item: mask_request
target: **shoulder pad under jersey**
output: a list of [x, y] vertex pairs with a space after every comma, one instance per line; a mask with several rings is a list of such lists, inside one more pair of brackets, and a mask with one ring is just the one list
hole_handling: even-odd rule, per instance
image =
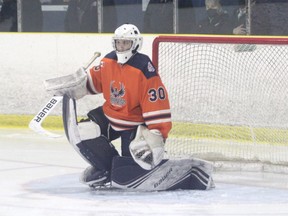
[[115, 51], [111, 51], [110, 53], [106, 54], [105, 58], [116, 60], [117, 60], [117, 56]]
[[148, 79], [155, 76], [158, 76], [156, 69], [149, 57], [147, 55], [139, 53], [137, 53], [125, 64], [127, 64], [138, 69], [142, 71], [145, 77]]

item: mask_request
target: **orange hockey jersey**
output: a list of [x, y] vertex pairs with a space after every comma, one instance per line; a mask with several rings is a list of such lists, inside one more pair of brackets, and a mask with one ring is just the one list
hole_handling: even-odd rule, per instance
[[167, 91], [160, 78], [149, 57], [143, 54], [137, 53], [124, 65], [117, 63], [117, 56], [114, 50], [102, 59], [99, 66], [91, 68], [88, 74], [88, 80], [87, 89], [93, 94], [103, 93], [105, 101], [103, 108], [104, 113], [109, 120], [113, 129], [118, 131], [131, 129], [141, 124], [145, 123], [149, 129], [158, 129], [162, 134], [164, 138], [167, 138], [172, 125], [171, 120], [171, 113]]

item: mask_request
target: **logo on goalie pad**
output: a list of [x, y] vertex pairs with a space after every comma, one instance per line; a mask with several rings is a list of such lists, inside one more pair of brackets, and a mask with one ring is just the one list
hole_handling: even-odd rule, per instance
[[52, 98], [45, 106], [37, 115], [35, 119], [34, 117], [34, 121], [39, 122], [42, 120], [49, 111], [50, 110], [54, 107], [52, 106], [56, 106], [54, 105], [57, 104], [58, 100], [57, 100], [54, 98]]
[[159, 180], [159, 181], [154, 184], [154, 188], [156, 189], [163, 181], [165, 181], [166, 178], [170, 175], [172, 171], [172, 166]]

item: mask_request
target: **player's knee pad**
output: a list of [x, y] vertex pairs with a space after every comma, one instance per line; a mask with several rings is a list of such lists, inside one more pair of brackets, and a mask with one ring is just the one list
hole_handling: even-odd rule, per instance
[[103, 110], [102, 106], [88, 112], [87, 117], [88, 115], [89, 119], [98, 124], [100, 128], [101, 132], [101, 134], [105, 136], [105, 137], [109, 137], [108, 131], [109, 125], [109, 121], [106, 117], [103, 111]]
[[101, 136], [101, 131], [100, 126], [96, 123], [88, 119], [87, 120], [81, 121], [78, 123], [77, 128], [79, 132], [80, 138], [83, 142], [83, 140], [87, 140], [94, 139], [100, 136]]
[[105, 136], [101, 135], [101, 131], [99, 125], [92, 121], [86, 121], [78, 123], [78, 129], [81, 141], [81, 142], [77, 144], [78, 149], [79, 147], [80, 152], [91, 164], [91, 165], [103, 170], [110, 170], [112, 165], [112, 161], [113, 157], [119, 155], [116, 149], [115, 148], [109, 141]]
[[88, 115], [89, 119], [93, 121], [99, 125], [101, 131], [101, 135], [105, 136], [106, 137], [110, 140], [114, 140], [120, 137], [121, 133], [118, 131], [113, 130], [108, 119], [104, 114], [102, 106], [99, 107], [88, 112], [87, 117]]

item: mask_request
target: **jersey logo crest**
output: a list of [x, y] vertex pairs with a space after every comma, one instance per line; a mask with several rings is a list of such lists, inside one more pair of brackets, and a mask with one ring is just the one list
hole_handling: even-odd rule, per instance
[[124, 84], [119, 82], [119, 86], [116, 86], [115, 88], [115, 81], [111, 81], [110, 84], [110, 103], [115, 106], [121, 107], [125, 105], [126, 103], [125, 99], [123, 98], [125, 94], [125, 88]]
[[152, 62], [148, 62], [148, 68], [147, 68], [149, 72], [155, 72], [155, 68], [154, 67], [151, 63]]

